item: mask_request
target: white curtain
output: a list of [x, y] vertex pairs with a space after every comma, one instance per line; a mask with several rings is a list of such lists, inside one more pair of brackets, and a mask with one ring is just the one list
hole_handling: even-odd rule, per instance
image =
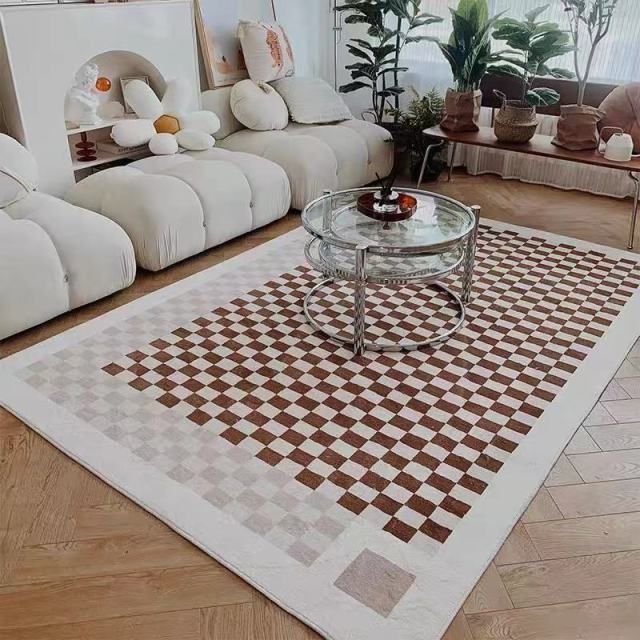
[[[525, 181], [552, 185], [560, 188], [581, 190], [620, 197], [630, 195], [633, 185], [622, 171], [601, 169], [570, 163], [541, 159], [522, 154], [506, 153], [474, 148], [459, 149], [456, 164], [464, 163], [471, 174], [496, 173], [506, 178], [518, 178]], [[600, 44], [590, 78], [591, 81], [621, 84], [640, 80], [640, 0], [619, 0], [609, 36]], [[404, 76], [404, 84], [422, 92], [434, 86], [443, 91], [452, 83], [450, 68], [435, 44], [427, 42], [406, 46], [402, 63], [411, 70]], [[423, 10], [445, 18], [443, 23], [431, 26], [425, 32], [442, 40], [447, 40], [451, 27], [449, 8], [457, 6], [458, 0], [423, 0]], [[526, 12], [545, 3], [545, 0], [489, 0], [491, 15], [504, 11], [508, 16], [522, 18]], [[567, 24], [560, 0], [547, 0], [550, 6], [545, 17], [562, 25]], [[557, 119], [547, 116], [540, 116], [539, 132], [550, 135], [554, 133]], [[553, 61], [554, 66], [564, 66], [573, 70], [573, 53]], [[485, 125], [490, 125], [490, 112], [484, 111], [482, 118]]]

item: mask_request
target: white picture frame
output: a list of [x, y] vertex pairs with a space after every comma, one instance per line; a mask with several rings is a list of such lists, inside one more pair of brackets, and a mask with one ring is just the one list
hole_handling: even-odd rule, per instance
[[[239, 13], [238, 0], [194, 0], [194, 9], [198, 39], [204, 65], [205, 75], [209, 89], [232, 85], [239, 81], [248, 77], [237, 33], [240, 17]], [[267, 16], [272, 16], [275, 21], [275, 8], [272, 0], [264, 0]], [[263, 15], [254, 19], [265, 19]]]

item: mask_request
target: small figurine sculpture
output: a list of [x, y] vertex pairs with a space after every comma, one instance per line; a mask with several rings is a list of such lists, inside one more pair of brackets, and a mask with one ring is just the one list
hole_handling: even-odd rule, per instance
[[99, 71], [97, 65], [89, 63], [83, 66], [78, 72], [75, 77], [75, 83], [68, 91], [65, 103], [65, 120], [78, 126], [99, 124], [101, 120], [97, 113], [99, 101], [95, 91], [95, 86]]

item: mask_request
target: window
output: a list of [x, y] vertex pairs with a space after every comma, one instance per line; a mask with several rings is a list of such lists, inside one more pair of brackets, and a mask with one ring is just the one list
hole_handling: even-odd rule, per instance
[[[590, 77], [590, 81], [622, 84], [634, 81], [640, 81], [640, 0], [619, 0], [609, 35], [599, 46]], [[446, 88], [451, 82], [451, 75], [448, 65], [434, 43], [420, 43], [407, 46], [403, 56], [403, 64], [409, 67], [410, 71], [405, 78], [405, 85], [413, 84], [420, 92], [431, 86]], [[494, 15], [502, 11], [507, 11], [506, 15], [521, 19], [527, 11], [547, 3], [551, 4], [545, 17], [557, 22], [562, 26], [567, 24], [560, 0], [489, 0], [490, 13]], [[431, 26], [427, 33], [443, 40], [447, 39], [451, 29], [448, 7], [456, 7], [459, 0], [423, 0], [423, 10], [446, 18], [443, 23]], [[562, 66], [573, 70], [573, 53], [553, 61], [554, 66]]]

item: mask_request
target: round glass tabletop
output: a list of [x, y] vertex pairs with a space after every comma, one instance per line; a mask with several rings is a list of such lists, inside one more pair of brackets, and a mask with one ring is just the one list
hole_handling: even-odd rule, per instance
[[412, 189], [400, 189], [405, 193], [409, 193], [417, 199], [419, 205], [414, 215], [405, 221], [386, 224], [368, 217], [357, 210], [357, 198], [372, 189], [366, 188], [337, 192], [323, 196], [308, 205], [302, 213], [302, 222], [308, 232], [330, 244], [346, 248], [355, 248], [359, 246], [367, 246], [370, 252], [391, 253], [413, 253], [446, 251], [466, 237], [473, 231], [475, 223], [474, 213], [465, 205], [441, 195]]

